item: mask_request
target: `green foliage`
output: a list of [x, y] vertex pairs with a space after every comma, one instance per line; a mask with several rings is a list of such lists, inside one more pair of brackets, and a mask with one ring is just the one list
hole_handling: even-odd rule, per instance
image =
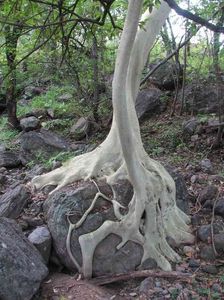
[[8, 128], [7, 124], [7, 120], [6, 117], [0, 117], [0, 143], [2, 143], [8, 147], [12, 147], [12, 142], [18, 135], [18, 131]]
[[[26, 106], [19, 105], [18, 108], [18, 115], [21, 116], [25, 114], [34, 110], [43, 109], [51, 109], [53, 110], [56, 117], [60, 117], [67, 113], [68, 114], [76, 116], [79, 116], [88, 114], [90, 109], [85, 105], [82, 105], [76, 98], [74, 94], [74, 89], [70, 86], [65, 87], [51, 86], [46, 93], [40, 95], [35, 97], [31, 100], [30, 99], [30, 104]], [[62, 101], [59, 99], [61, 95], [68, 93], [74, 95], [74, 97], [70, 100]]]
[[59, 153], [54, 155], [48, 159], [45, 158], [44, 153], [40, 152], [42, 151], [37, 151], [35, 160], [31, 160], [31, 161], [27, 163], [27, 167], [32, 169], [37, 162], [43, 164], [44, 167], [49, 170], [52, 169], [52, 168], [56, 162], [64, 163], [75, 156], [74, 153], [70, 152], [59, 152]]

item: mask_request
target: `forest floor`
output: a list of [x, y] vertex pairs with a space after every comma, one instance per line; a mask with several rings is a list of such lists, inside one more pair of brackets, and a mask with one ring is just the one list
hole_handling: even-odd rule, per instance
[[[52, 273], [42, 285], [41, 299], [55, 299], [59, 300], [74, 299], [137, 299], [141, 300], [152, 299], [162, 300], [167, 299], [187, 300], [194, 299], [224, 299], [224, 258], [223, 254], [224, 246], [224, 227], [222, 211], [216, 212], [212, 208], [224, 195], [224, 148], [211, 149], [216, 136], [216, 130], [210, 130], [207, 126], [210, 116], [197, 117], [202, 127], [201, 133], [193, 137], [183, 135], [182, 125], [184, 121], [189, 120], [189, 116], [177, 117], [170, 118], [166, 113], [143, 122], [141, 128], [144, 145], [150, 156], [174, 167], [180, 172], [185, 179], [190, 197], [189, 203], [192, 220], [192, 231], [196, 237], [195, 245], [176, 247], [176, 251], [181, 255], [182, 259], [181, 263], [174, 266], [174, 270], [191, 276], [183, 279], [177, 277], [171, 278], [151, 276], [147, 278], [131, 278], [108, 284], [101, 287], [87, 281], [77, 280], [77, 275], [73, 276], [63, 273]], [[215, 225], [221, 228], [218, 232], [221, 241], [214, 241]], [[208, 161], [212, 164], [206, 169], [200, 166], [203, 159]], [[217, 188], [218, 194], [214, 193], [209, 195], [208, 186]], [[218, 250], [214, 257], [215, 246]], [[205, 197], [206, 201], [201, 198]]]
[[[209, 122], [214, 119], [214, 115], [197, 116], [198, 124], [197, 132], [189, 135], [183, 132], [183, 123], [192, 118], [188, 116], [175, 116], [171, 118], [166, 112], [158, 116], [155, 116], [143, 122], [141, 126], [142, 137], [145, 148], [151, 157], [176, 168], [184, 178], [188, 189], [190, 214], [192, 219], [192, 231], [196, 237], [195, 244], [186, 246], [173, 245], [175, 249], [180, 255], [182, 259], [180, 263], [173, 266], [173, 271], [187, 275], [181, 279], [173, 273], [173, 279], [166, 275], [159, 277], [155, 275], [160, 270], [153, 270], [152, 276], [144, 276], [140, 278], [133, 278], [134, 272], [130, 275], [129, 279], [121, 280], [101, 286], [97, 285], [90, 281], [80, 280], [78, 274], [71, 274], [66, 271], [51, 267], [49, 276], [43, 283], [39, 292], [34, 298], [35, 300], [100, 299], [139, 299], [143, 300], [150, 299], [161, 300], [165, 299], [190, 300], [224, 299], [224, 147], [213, 149], [213, 145], [217, 134], [217, 128], [208, 126]], [[85, 143], [98, 145], [107, 134], [108, 128], [93, 134]], [[11, 177], [18, 175], [19, 169], [10, 170]]]

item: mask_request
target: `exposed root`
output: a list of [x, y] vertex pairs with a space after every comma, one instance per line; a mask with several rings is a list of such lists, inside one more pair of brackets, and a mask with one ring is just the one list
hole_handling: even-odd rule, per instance
[[[93, 151], [72, 159], [64, 166], [45, 175], [37, 176], [32, 180], [32, 184], [35, 188], [40, 189], [47, 185], [56, 185], [55, 191], [73, 182], [81, 179], [104, 178], [110, 186], [122, 179], [128, 179], [133, 186], [134, 194], [128, 206], [128, 211], [125, 215], [120, 213], [121, 206], [116, 200], [115, 191], [112, 199], [101, 193], [96, 184], [97, 192], [90, 206], [79, 221], [75, 225], [71, 222], [68, 215], [69, 227], [66, 244], [69, 256], [79, 271], [86, 277], [92, 277], [92, 264], [94, 252], [98, 244], [111, 233], [122, 237], [117, 249], [123, 247], [129, 240], [141, 245], [144, 251], [142, 263], [149, 258], [153, 258], [161, 269], [171, 271], [170, 261], [176, 262], [180, 259], [178, 255], [169, 245], [166, 240], [167, 236], [173, 237], [176, 242], [192, 242], [194, 238], [189, 232], [189, 218], [177, 208], [175, 201], [176, 191], [174, 181], [164, 168], [157, 162], [149, 158], [143, 148], [137, 116], [135, 110], [134, 103], [138, 92], [141, 73], [147, 59], [150, 47], [152, 46], [159, 31], [169, 14], [170, 8], [165, 2], [161, 0], [161, 7], [154, 9], [150, 16], [148, 10], [143, 16], [144, 28], [138, 30], [139, 19], [144, 0], [129, 0], [128, 11], [119, 47], [114, 76], [112, 93], [114, 114], [111, 131], [105, 141]], [[107, 220], [96, 230], [79, 237], [82, 255], [82, 266], [76, 261], [71, 251], [70, 242], [72, 231], [83, 224], [100, 196], [112, 203], [117, 221]]]
[[111, 199], [101, 192], [97, 184], [94, 180], [91, 180], [95, 185], [98, 191], [95, 196], [90, 206], [85, 212], [81, 218], [77, 223], [73, 224], [70, 220], [70, 216], [73, 216], [72, 212], [71, 211], [68, 215], [67, 213], [67, 219], [69, 223], [69, 228], [66, 240], [66, 248], [69, 256], [71, 260], [74, 264], [77, 269], [78, 269], [79, 273], [81, 273], [82, 269], [80, 265], [72, 253], [71, 248], [71, 239], [72, 231], [75, 229], [79, 228], [84, 222], [89, 214], [93, 209], [95, 205], [96, 202], [99, 198], [100, 197], [112, 203], [114, 209], [114, 213], [117, 219], [121, 219], [122, 215], [119, 210], [122, 208], [126, 208], [123, 206], [118, 202], [114, 199]]

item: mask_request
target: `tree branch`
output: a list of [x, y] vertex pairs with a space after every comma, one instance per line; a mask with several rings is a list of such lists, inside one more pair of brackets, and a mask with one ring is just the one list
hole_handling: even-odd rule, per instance
[[[140, 85], [141, 87], [150, 77], [160, 66], [164, 64], [176, 54], [180, 49], [186, 45], [195, 34], [195, 33], [191, 35], [183, 42], [172, 52], [163, 60], [159, 63], [151, 70], [149, 72], [144, 78], [141, 82]], [[198, 30], [200, 29], [199, 27]]]
[[203, 26], [204, 26], [212, 31], [222, 33], [224, 33], [224, 27], [215, 25], [197, 15], [192, 13], [187, 10], [183, 9], [178, 6], [174, 0], [163, 0], [173, 9], [174, 9], [177, 14], [187, 18]]

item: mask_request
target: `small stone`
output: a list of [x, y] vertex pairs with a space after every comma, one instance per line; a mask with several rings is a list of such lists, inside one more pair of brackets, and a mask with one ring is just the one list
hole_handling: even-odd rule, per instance
[[190, 268], [195, 269], [199, 267], [200, 265], [200, 261], [195, 259], [191, 258], [188, 263]]
[[183, 126], [183, 133], [186, 134], [190, 135], [194, 134], [194, 133], [196, 130], [198, 124], [198, 120], [197, 122], [196, 118], [191, 118], [193, 119], [187, 120], [187, 121], [183, 123], [182, 128]]
[[194, 135], [192, 135], [191, 138], [191, 142], [196, 142], [199, 138], [198, 134]]
[[132, 297], [136, 297], [137, 295], [137, 293], [133, 292], [132, 292], [128, 294]]
[[218, 268], [217, 270], [216, 266], [212, 265], [206, 265], [202, 266], [202, 268], [203, 272], [211, 274], [215, 274], [214, 275], [218, 273]]
[[163, 292], [163, 288], [157, 287], [155, 287], [154, 290], [156, 293], [162, 293]]
[[212, 286], [212, 290], [216, 292], [221, 293], [222, 292], [222, 288], [218, 283], [214, 283]]
[[215, 234], [214, 237], [214, 242], [216, 250], [222, 252], [224, 251], [224, 233], [218, 233], [220, 234]]
[[208, 261], [214, 261], [216, 258], [216, 256], [213, 249], [211, 245], [206, 245], [201, 249], [200, 253], [200, 257], [205, 260]]
[[191, 217], [191, 221], [192, 225], [200, 225], [202, 220], [202, 217], [199, 215], [196, 214]]
[[72, 99], [73, 99], [73, 95], [69, 93], [64, 93], [66, 94], [62, 94], [62, 95], [58, 97], [58, 100], [62, 102], [66, 102]]
[[177, 282], [176, 287], [178, 290], [182, 290], [183, 288], [183, 287], [179, 282], [178, 284]]
[[183, 248], [183, 252], [186, 256], [191, 257], [192, 257], [195, 253], [196, 252], [194, 248], [189, 246], [184, 246]]
[[20, 124], [23, 130], [25, 131], [29, 131], [37, 129], [40, 127], [40, 121], [37, 117], [33, 116], [29, 116], [31, 117], [24, 118], [20, 120]]
[[153, 289], [155, 285], [154, 286], [154, 282], [153, 278], [149, 277], [145, 279], [141, 282], [139, 289], [139, 292], [142, 293], [147, 294], [148, 292], [148, 290]]
[[[200, 240], [204, 242], [209, 241], [207, 240], [211, 238], [211, 226], [209, 223], [208, 225], [204, 225], [200, 226], [197, 232], [197, 234]], [[213, 224], [213, 232], [215, 233], [219, 233], [220, 230], [222, 230], [219, 225], [215, 224]]]
[[168, 244], [173, 248], [177, 248], [178, 246], [177, 242], [174, 240], [175, 239], [169, 236], [166, 238]]
[[49, 108], [48, 110], [47, 108], [47, 114], [52, 118], [54, 118], [55, 114], [53, 109]]
[[220, 198], [217, 202], [215, 208], [215, 214], [219, 215], [223, 217], [224, 217], [224, 198]]
[[209, 200], [213, 200], [217, 197], [218, 189], [215, 185], [209, 185], [203, 189], [200, 193], [198, 197], [199, 200], [202, 205], [203, 203], [204, 205], [205, 201]]
[[210, 175], [213, 171], [213, 166], [210, 160], [206, 158], [207, 159], [203, 159], [200, 163], [200, 164], [202, 171], [207, 172], [205, 173], [210, 173]]
[[70, 134], [75, 138], [73, 139], [80, 140], [84, 138], [89, 136], [88, 135], [90, 131], [90, 123], [88, 118], [86, 118], [82, 117], [78, 119], [76, 123], [72, 126], [70, 130]]
[[190, 182], [194, 184], [195, 182], [196, 184], [197, 178], [197, 176], [195, 175], [193, 175], [190, 180], [192, 181]]
[[42, 227], [37, 227], [28, 237], [28, 239], [38, 250], [42, 256], [45, 262], [48, 263], [50, 255], [51, 249], [51, 235], [47, 227], [45, 226], [40, 226]]
[[161, 287], [161, 282], [157, 281], [155, 283], [156, 288], [157, 287]]
[[149, 258], [145, 260], [138, 269], [141, 270], [148, 270], [155, 269], [157, 268], [157, 264], [155, 260], [151, 258]]

